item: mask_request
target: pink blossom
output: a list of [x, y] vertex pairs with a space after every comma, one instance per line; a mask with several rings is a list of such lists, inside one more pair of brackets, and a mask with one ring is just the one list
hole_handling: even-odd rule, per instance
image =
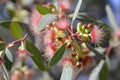
[[56, 22], [56, 27], [60, 30], [67, 30], [69, 26], [68, 20], [66, 19], [61, 19]]
[[34, 32], [32, 33], [37, 33], [37, 28], [39, 24], [39, 22], [42, 16], [35, 8], [32, 12], [30, 19], [30, 29]]
[[55, 32], [55, 31], [51, 29], [52, 30], [49, 29], [46, 34], [45, 36], [44, 34], [44, 40], [45, 50], [45, 54], [43, 54], [47, 57], [49, 58], [47, 59], [51, 59], [53, 56], [55, 52], [55, 50], [53, 46], [52, 46], [54, 42]]
[[104, 32], [103, 28], [98, 28], [100, 27], [95, 26], [92, 30], [90, 34], [92, 42], [95, 43], [101, 43], [103, 40], [105, 36], [105, 32]]
[[59, 5], [62, 10], [67, 10], [71, 8], [71, 5], [70, 0], [59, 0]]

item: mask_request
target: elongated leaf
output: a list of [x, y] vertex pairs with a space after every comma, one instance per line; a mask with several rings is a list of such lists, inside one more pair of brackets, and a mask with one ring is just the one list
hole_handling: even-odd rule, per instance
[[108, 72], [108, 67], [106, 62], [105, 62], [100, 72], [99, 76], [99, 80], [107, 80], [109, 71]]
[[18, 39], [22, 37], [23, 37], [23, 32], [20, 26], [17, 22], [12, 22], [10, 25], [10, 30], [13, 36], [13, 37]]
[[79, 0], [75, 9], [72, 20], [71, 25], [72, 27], [73, 23], [73, 22], [77, 16], [78, 13], [80, 9], [82, 2], [82, 0]]
[[33, 55], [31, 56], [34, 62], [35, 62], [39, 69], [44, 70], [45, 70], [45, 68], [42, 56], [40, 55], [42, 55], [40, 51], [34, 46], [35, 45], [30, 42], [30, 41], [26, 41], [26, 49]]
[[49, 65], [51, 67], [58, 63], [63, 56], [65, 51], [66, 45], [66, 43], [64, 44], [58, 49], [53, 57], [50, 62]]
[[116, 30], [118, 29], [118, 25], [116, 21], [113, 13], [109, 5], [106, 5], [105, 7], [108, 19], [110, 23], [112, 28]]
[[85, 42], [87, 47], [95, 54], [98, 59], [105, 59], [105, 56], [100, 52], [99, 52], [96, 50], [90, 45], [89, 44], [88, 42]]
[[9, 61], [13, 62], [13, 56], [9, 49], [7, 47], [5, 51], [6, 56], [9, 60]]
[[12, 67], [13, 63], [14, 62], [11, 62], [9, 58], [8, 58], [6, 54], [4, 56], [4, 63], [7, 70], [10, 71]]
[[6, 45], [4, 42], [0, 41], [0, 51], [5, 49]]
[[101, 60], [97, 66], [93, 69], [90, 75], [88, 80], [97, 80], [99, 76], [99, 74], [103, 66], [105, 61], [103, 60]]
[[47, 24], [49, 24], [57, 18], [56, 16], [58, 15], [52, 14], [47, 14], [45, 15], [41, 18], [41, 19], [37, 28], [38, 32], [39, 31], [45, 27], [46, 27]]
[[44, 15], [52, 13], [51, 9], [44, 6], [38, 5], [37, 4], [36, 8], [39, 12], [40, 14]]
[[63, 67], [62, 75], [61, 76], [60, 80], [72, 80], [72, 78], [73, 68], [71, 66], [67, 65]]

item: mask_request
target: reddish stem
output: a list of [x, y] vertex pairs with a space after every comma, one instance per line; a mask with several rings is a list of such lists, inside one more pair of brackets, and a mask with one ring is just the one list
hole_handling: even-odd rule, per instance
[[22, 38], [17, 40], [10, 43], [6, 46], [7, 48], [12, 47], [16, 44], [20, 42], [25, 40], [27, 38], [27, 34], [25, 34], [23, 38], [22, 36]]

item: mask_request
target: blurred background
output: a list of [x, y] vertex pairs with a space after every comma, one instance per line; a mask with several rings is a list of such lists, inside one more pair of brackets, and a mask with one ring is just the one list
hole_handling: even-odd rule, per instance
[[[51, 0], [0, 0], [0, 21], [11, 20], [13, 20], [23, 22], [29, 25], [29, 18], [32, 10], [35, 6], [37, 4], [46, 4], [47, 2], [51, 2]], [[120, 0], [83, 0], [82, 6], [80, 10], [82, 12], [88, 13], [90, 15], [102, 21], [108, 25], [110, 25], [108, 21], [108, 19], [106, 15], [105, 6], [107, 4], [109, 4], [112, 9], [113, 12], [118, 25], [119, 27], [120, 25]], [[111, 50], [110, 59], [110, 67], [109, 76], [108, 80], [120, 80], [120, 50], [117, 50], [117, 53], [116, 50], [117, 49], [119, 48], [114, 48]], [[5, 30], [4, 35], [1, 31], [4, 30], [0, 27], [1, 30], [0, 31], [0, 37], [2, 36], [6, 42], [11, 42], [9, 41], [15, 40], [11, 37], [12, 36], [7, 33], [10, 31]], [[88, 73], [90, 72], [84, 72], [82, 73], [81, 73], [77, 80], [87, 80], [88, 78]], [[73, 12], [78, 0], [73, 0], [71, 1], [73, 6], [72, 7], [71, 12]], [[57, 75], [59, 76], [55, 75], [57, 72], [55, 73], [54, 70], [52, 70], [50, 71], [54, 73], [51, 75], [55, 77], [55, 80], [57, 80], [57, 79], [60, 75], [61, 74]], [[31, 65], [34, 63], [31, 61], [26, 61], [27, 64]], [[45, 73], [44, 77], [49, 75]], [[35, 80], [41, 80], [36, 78]], [[37, 75], [37, 76], [41, 77], [38, 75]], [[40, 79], [43, 80], [45, 79]]]

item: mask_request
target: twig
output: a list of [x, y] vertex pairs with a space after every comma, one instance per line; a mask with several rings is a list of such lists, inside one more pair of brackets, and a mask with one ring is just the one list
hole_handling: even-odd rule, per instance
[[27, 38], [27, 34], [24, 34], [26, 35], [22, 38], [17, 40], [10, 43], [6, 46], [7, 48], [11, 47], [20, 42], [25, 40]]
[[4, 72], [5, 76], [5, 80], [10, 80], [10, 79], [7, 69], [6, 69], [4, 64], [2, 62], [1, 66]]

